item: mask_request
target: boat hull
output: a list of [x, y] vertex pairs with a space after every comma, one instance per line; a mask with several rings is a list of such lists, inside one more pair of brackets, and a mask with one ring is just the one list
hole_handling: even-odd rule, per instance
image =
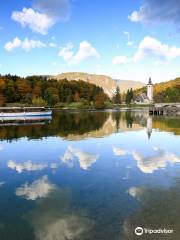
[[48, 111], [44, 112], [40, 111], [39, 112], [33, 111], [35, 112], [27, 112], [11, 113], [7, 113], [9, 112], [5, 113], [1, 112], [0, 114], [0, 118], [4, 118], [6, 117], [10, 118], [13, 117], [11, 118], [20, 117], [25, 117], [23, 118], [28, 117], [39, 117], [37, 116], [41, 117], [46, 116], [50, 116], [52, 115], [52, 111]]

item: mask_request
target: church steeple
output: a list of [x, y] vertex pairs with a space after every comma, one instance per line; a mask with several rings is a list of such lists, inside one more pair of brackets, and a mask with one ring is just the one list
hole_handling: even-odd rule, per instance
[[149, 79], [149, 80], [148, 84], [151, 85], [152, 85], [152, 81], [150, 76]]

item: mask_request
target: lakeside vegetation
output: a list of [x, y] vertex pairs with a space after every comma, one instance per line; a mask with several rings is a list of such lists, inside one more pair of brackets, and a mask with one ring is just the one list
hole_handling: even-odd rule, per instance
[[[133, 91], [132, 88], [127, 91], [127, 93], [121, 93], [121, 89], [117, 87], [112, 98], [107, 95], [102, 88], [91, 83], [80, 80], [78, 81], [75, 80], [69, 81], [65, 79], [59, 81], [55, 79], [50, 79], [49, 81], [46, 77], [40, 76], [32, 76], [24, 78], [16, 76], [9, 75], [1, 76], [0, 74], [0, 106], [44, 106], [63, 109], [103, 109], [125, 107], [127, 106], [132, 107], [145, 107], [148, 105], [142, 105], [134, 104], [134, 101], [139, 94], [144, 92], [146, 95], [146, 87], [141, 88]], [[155, 102], [180, 102], [180, 78], [170, 81], [154, 85], [154, 98]]]
[[120, 89], [121, 88], [117, 87], [114, 94], [111, 99], [104, 91], [103, 88], [99, 87], [94, 84], [86, 82], [81, 80], [77, 81], [75, 80], [69, 81], [66, 79], [59, 81], [55, 79], [48, 79], [42, 76], [32, 76], [24, 78], [19, 77], [10, 75], [2, 76], [0, 74], [0, 106], [46, 106], [55, 108], [68, 109], [99, 109], [114, 108], [119, 107], [122, 102], [122, 100], [129, 104], [133, 98], [133, 94], [132, 89], [128, 91], [126, 97], [121, 99], [121, 94]]
[[[155, 102], [159, 103], [168, 102], [166, 103], [175, 102], [180, 102], [180, 78], [176, 78], [175, 80], [171, 80], [166, 82], [162, 82], [157, 84], [154, 84], [153, 97]], [[146, 93], [146, 87], [145, 87], [138, 89], [134, 91], [135, 96], [136, 96], [141, 93]]]
[[40, 76], [34, 76], [23, 78], [17, 76], [7, 75], [5, 76], [0, 76], [0, 106], [4, 106], [6, 105], [10, 106], [16, 105], [16, 106], [20, 105], [45, 106], [53, 107], [62, 108], [69, 106], [73, 108], [104, 108], [106, 103], [110, 101], [109, 97], [104, 93], [103, 89], [93, 84], [88, 83], [83, 81], [69, 81], [65, 79], [60, 81], [54, 80], [49, 80], [44, 77]]

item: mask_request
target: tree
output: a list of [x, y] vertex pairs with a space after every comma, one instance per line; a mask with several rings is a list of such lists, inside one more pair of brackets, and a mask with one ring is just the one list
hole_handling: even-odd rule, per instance
[[100, 94], [96, 96], [95, 104], [95, 108], [100, 109], [106, 108], [105, 107], [105, 97], [103, 93], [100, 93]]
[[1, 108], [3, 106], [5, 106], [6, 100], [6, 99], [1, 93], [0, 95], [0, 104]]
[[76, 92], [74, 96], [74, 100], [75, 102], [79, 102], [80, 101], [80, 97], [78, 92]]
[[118, 85], [116, 88], [116, 91], [113, 98], [113, 102], [116, 104], [120, 104], [121, 102], [121, 100], [120, 89]]
[[133, 100], [134, 97], [133, 94], [134, 96], [133, 92], [132, 87], [129, 91], [129, 88], [126, 94], [126, 104], [130, 104]]
[[133, 92], [132, 88], [131, 87], [129, 94], [131, 102], [133, 101], [134, 96], [132, 95], [134, 95]]
[[59, 93], [57, 88], [53, 87], [50, 87], [46, 89], [45, 96], [45, 100], [52, 106], [59, 102]]

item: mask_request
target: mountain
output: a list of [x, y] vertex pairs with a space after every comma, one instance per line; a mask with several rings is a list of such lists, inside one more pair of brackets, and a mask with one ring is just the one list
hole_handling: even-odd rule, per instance
[[119, 84], [119, 86], [121, 90], [121, 92], [127, 92], [128, 89], [132, 88], [133, 90], [144, 87], [145, 85], [146, 87], [146, 84], [139, 81], [125, 80], [119, 80], [115, 79], [114, 81], [115, 81], [118, 86]]
[[113, 94], [117, 86], [119, 86], [121, 91], [121, 92], [125, 92], [132, 87], [134, 89], [140, 88], [146, 85], [140, 82], [133, 81], [119, 80], [115, 80], [108, 76], [102, 75], [91, 74], [79, 72], [69, 72], [67, 73], [63, 73], [58, 75], [52, 76], [49, 78], [54, 79], [61, 80], [66, 78], [66, 79], [70, 81], [73, 80], [82, 80], [96, 85], [103, 88], [104, 92], [109, 96], [112, 97]]

